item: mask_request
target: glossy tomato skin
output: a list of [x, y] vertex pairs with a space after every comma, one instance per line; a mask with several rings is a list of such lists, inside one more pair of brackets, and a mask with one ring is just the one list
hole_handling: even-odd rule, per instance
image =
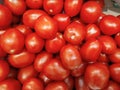
[[4, 0], [4, 4], [8, 7], [13, 14], [18, 15], [22, 15], [26, 9], [26, 5], [24, 0], [16, 0], [18, 1], [14, 0]]
[[99, 58], [96, 60], [99, 62], [105, 63], [109, 63], [110, 61], [107, 54], [103, 53], [100, 53]]
[[55, 81], [57, 82], [52, 82], [48, 84], [45, 88], [45, 90], [60, 90], [58, 89], [63, 90], [69, 90], [67, 84], [65, 82], [61, 81]]
[[19, 69], [17, 77], [18, 79], [22, 84], [29, 78], [37, 77], [38, 72], [34, 69], [33, 65], [28, 65], [30, 66], [27, 66], [23, 68], [21, 68]]
[[35, 23], [38, 18], [43, 15], [48, 15], [42, 10], [34, 9], [32, 10], [31, 8], [30, 10], [26, 10], [23, 14], [22, 19], [23, 24], [30, 27], [30, 28], [34, 28]]
[[26, 50], [23, 50], [21, 53], [17, 54], [12, 54], [8, 56], [8, 60], [9, 62], [13, 67], [20, 68], [27, 66], [33, 63], [33, 62], [35, 58], [35, 54], [31, 53]]
[[46, 39], [50, 39], [54, 37], [55, 37], [56, 34], [58, 30], [57, 22], [52, 18], [50, 16], [44, 15], [43, 17], [43, 15], [37, 19], [35, 23], [35, 28], [34, 26], [35, 31], [41, 38]]
[[79, 13], [81, 9], [82, 3], [83, 5], [83, 0], [65, 0], [64, 5], [64, 9], [65, 13], [71, 17], [76, 16], [78, 13], [79, 15]]
[[20, 90], [23, 89], [21, 87], [21, 83], [17, 80], [13, 78], [9, 78], [0, 82], [0, 90], [17, 90], [15, 89]]
[[2, 81], [2, 80], [6, 79], [10, 71], [10, 68], [8, 62], [4, 60], [0, 60], [0, 72], [1, 70], [0, 77], [0, 81]]
[[1, 4], [0, 5], [0, 13], [1, 11], [0, 18], [0, 29], [3, 29], [7, 27], [12, 23], [13, 15], [12, 14], [7, 7]]
[[53, 1], [49, 0], [44, 0], [43, 3], [43, 7], [46, 12], [51, 15], [53, 15], [57, 14], [61, 12], [63, 8], [63, 0], [51, 0]]
[[52, 54], [45, 51], [44, 51], [40, 53], [36, 56], [36, 57], [34, 61], [34, 68], [39, 72], [41, 72], [43, 69], [46, 63], [50, 61], [50, 59], [54, 56]]
[[43, 2], [43, 0], [25, 0], [27, 6], [31, 9], [37, 9], [42, 8], [43, 4], [42, 6]]
[[69, 70], [73, 70], [79, 67], [80, 64], [81, 66], [82, 62], [81, 56], [79, 52], [79, 50], [74, 46], [69, 44], [67, 45], [66, 45], [62, 48], [60, 52], [60, 56], [62, 63], [64, 66], [65, 67], [69, 69]]
[[24, 46], [24, 35], [19, 31], [15, 28], [11, 28], [7, 29], [7, 30], [3, 35], [2, 33], [0, 40], [1, 44], [0, 42], [2, 48], [3, 48], [4, 51], [10, 54], [14, 54], [19, 53], [23, 50]]
[[105, 35], [101, 35], [103, 36], [98, 37], [98, 40], [101, 42], [102, 46], [102, 52], [106, 54], [111, 54], [116, 50], [117, 46], [113, 38], [109, 36]]
[[70, 15], [68, 15], [64, 13], [60, 14], [62, 13], [54, 15], [54, 17], [53, 18], [57, 21], [58, 25], [58, 31], [60, 32], [64, 32], [65, 28], [70, 24], [71, 20], [69, 16]]
[[45, 48], [47, 52], [52, 53], [58, 53], [65, 44], [66, 42], [63, 36], [63, 34], [58, 32], [54, 38], [52, 39], [50, 39], [46, 40], [45, 44]]
[[42, 81], [36, 78], [30, 78], [28, 79], [23, 83], [22, 90], [44, 90], [43, 83]]
[[71, 44], [77, 45], [81, 44], [84, 39], [85, 39], [85, 36], [86, 34], [84, 25], [77, 22], [73, 22], [67, 26], [64, 32], [64, 36], [65, 40]]
[[120, 73], [120, 64], [118, 63], [110, 65], [109, 69], [110, 71], [110, 75], [112, 79], [113, 80], [119, 83], [120, 83], [120, 77], [119, 79]]
[[25, 39], [25, 45], [27, 50], [32, 53], [37, 53], [41, 51], [42, 51], [42, 50], [44, 46], [44, 42], [45, 44], [44, 40], [35, 33], [30, 33]]
[[55, 58], [51, 59], [50, 60], [48, 63], [47, 62], [43, 69], [43, 73], [49, 78], [52, 80], [63, 80], [67, 77], [69, 76], [70, 72], [69, 70], [64, 67], [63, 67], [62, 63], [59, 59]]
[[97, 39], [93, 38], [89, 39], [84, 43], [80, 49], [80, 53], [83, 60], [87, 62], [96, 62], [100, 54], [102, 49], [102, 45], [101, 44]]
[[97, 22], [98, 19], [102, 12], [102, 10], [100, 6], [97, 2], [93, 1], [88, 1], [84, 3], [81, 9], [80, 16], [81, 20], [85, 23], [93, 23]]
[[115, 36], [115, 38], [114, 39], [118, 47], [120, 47], [120, 33], [118, 32]]
[[120, 30], [120, 19], [119, 19], [116, 17], [112, 15], [107, 15], [103, 17], [102, 20], [100, 20], [99, 26], [103, 34], [109, 35], [113, 35], [119, 32]]
[[108, 84], [109, 79], [110, 75], [109, 70], [107, 65], [102, 63], [94, 63], [89, 65], [88, 65], [85, 71], [84, 78], [85, 82], [88, 86], [89, 88], [94, 90], [97, 89], [101, 89], [105, 88]]

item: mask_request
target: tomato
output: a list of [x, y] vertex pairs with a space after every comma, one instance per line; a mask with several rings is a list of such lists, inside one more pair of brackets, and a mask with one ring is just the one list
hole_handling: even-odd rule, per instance
[[57, 23], [54, 19], [49, 16], [45, 15], [46, 16], [42, 16], [37, 19], [35, 23], [35, 31], [38, 35], [44, 39], [50, 39], [54, 37], [55, 37], [56, 34], [58, 30]]
[[38, 18], [43, 15], [47, 15], [43, 10], [39, 10], [37, 9], [33, 10], [29, 9], [31, 10], [26, 10], [23, 14], [22, 18], [23, 24], [30, 27], [30, 28], [34, 28], [35, 23]]
[[97, 39], [92, 38], [90, 39], [89, 39], [84, 43], [80, 49], [80, 53], [83, 60], [87, 62], [96, 62], [100, 54], [102, 49], [102, 45], [101, 44]]
[[4, 0], [4, 4], [10, 9], [13, 14], [18, 15], [22, 15], [26, 9], [26, 5], [24, 0]]
[[99, 26], [103, 34], [110, 35], [112, 35], [118, 33], [120, 30], [120, 19], [119, 19], [116, 17], [112, 15], [107, 15], [103, 17], [101, 21], [100, 19]]
[[10, 71], [10, 68], [8, 62], [4, 60], [0, 60], [0, 72], [1, 70], [0, 77], [0, 81], [2, 81], [2, 80], [6, 79]]
[[32, 53], [37, 53], [41, 51], [42, 51], [42, 50], [44, 46], [44, 40], [35, 33], [30, 33], [25, 39], [25, 45], [27, 50]]
[[71, 70], [73, 70], [77, 68], [79, 68], [79, 67], [82, 63], [81, 55], [80, 54], [77, 48], [76, 48], [72, 45], [69, 44], [64, 46], [63, 47], [60, 52], [60, 56], [62, 63], [64, 66], [65, 67]]
[[86, 40], [88, 40], [90, 38], [98, 38], [96, 37], [100, 36], [100, 31], [99, 27], [95, 24], [88, 24], [86, 27]]
[[12, 14], [7, 7], [1, 4], [0, 5], [0, 29], [3, 29], [9, 26], [10, 26], [11, 22], [12, 24], [13, 16]]
[[110, 61], [107, 54], [103, 53], [100, 53], [99, 58], [97, 60], [98, 62], [109, 63]]
[[12, 54], [8, 56], [8, 60], [9, 62], [13, 67], [20, 68], [27, 66], [33, 63], [33, 62], [35, 58], [35, 54], [29, 52], [25, 50], [24, 50], [20, 53], [16, 54]]
[[118, 47], [120, 47], [120, 32], [118, 32], [115, 36], [115, 38], [114, 39]]
[[43, 8], [49, 15], [53, 15], [57, 14], [61, 12], [63, 8], [63, 0], [44, 0], [43, 3]]
[[11, 78], [9, 78], [5, 80], [0, 82], [0, 90], [17, 90], [15, 89], [20, 90], [21, 90], [21, 85], [19, 81], [15, 79]]
[[98, 3], [94, 1], [87, 1], [89, 2], [85, 2], [82, 7], [81, 9], [80, 16], [81, 20], [85, 23], [93, 23], [97, 22], [98, 19], [102, 12], [102, 9]]
[[22, 90], [44, 90], [43, 83], [42, 81], [36, 78], [30, 78], [28, 79], [23, 83]]
[[82, 42], [85, 38], [85, 36], [86, 34], [84, 25], [81, 24], [77, 22], [73, 22], [67, 26], [64, 32], [64, 36], [65, 40], [71, 44], [78, 45], [82, 43]]
[[53, 55], [45, 51], [40, 53], [36, 56], [36, 57], [34, 61], [34, 68], [39, 72], [41, 72], [43, 69], [46, 63], [50, 61], [50, 60], [53, 56]]
[[102, 52], [106, 54], [112, 54], [115, 50], [117, 47], [117, 46], [113, 38], [109, 36], [105, 35], [103, 35], [98, 38], [102, 45]]
[[120, 83], [120, 77], [119, 79], [120, 73], [120, 64], [118, 63], [110, 65], [109, 69], [110, 71], [110, 75], [113, 80], [119, 83]]
[[55, 37], [52, 39], [50, 39], [46, 40], [45, 44], [45, 48], [47, 52], [52, 53], [58, 53], [65, 44], [66, 43], [64, 38], [63, 37], [62, 33], [57, 33]]
[[24, 44], [24, 35], [19, 31], [15, 28], [11, 28], [7, 29], [7, 31], [3, 34], [1, 36], [0, 41], [1, 43], [0, 44], [3, 50], [8, 53], [10, 54], [14, 54], [19, 53], [23, 50]]
[[76, 16], [78, 14], [79, 14], [80, 11], [83, 3], [83, 0], [65, 0], [64, 5], [64, 9], [65, 13], [71, 17]]
[[62, 63], [59, 59], [55, 58], [51, 59], [50, 60], [48, 63], [47, 62], [43, 69], [43, 73], [49, 78], [52, 80], [63, 80], [67, 77], [68, 77], [70, 73], [68, 69], [67, 71], [67, 69], [63, 67]]
[[45, 90], [69, 90], [68, 87], [65, 82], [59, 81], [55, 81], [57, 82], [52, 82], [48, 84], [45, 88]]
[[65, 28], [69, 25], [71, 21], [70, 17], [66, 14], [64, 13], [65, 14], [61, 13], [63, 14], [58, 14], [54, 15], [54, 17], [53, 18], [57, 21], [58, 25], [58, 31], [63, 32], [64, 32]]
[[96, 63], [88, 65], [85, 71], [84, 78], [85, 82], [88, 86], [90, 89], [95, 89], [93, 90], [101, 89], [105, 88], [108, 84], [109, 78], [110, 76], [108, 66], [105, 64], [99, 63]]
[[0, 45], [0, 58], [3, 57], [5, 57], [7, 54], [1, 47]]
[[27, 6], [31, 9], [37, 9], [42, 8], [43, 0], [25, 0]]

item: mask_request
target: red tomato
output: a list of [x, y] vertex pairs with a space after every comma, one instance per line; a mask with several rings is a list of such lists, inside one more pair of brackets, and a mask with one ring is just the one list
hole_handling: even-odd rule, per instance
[[109, 69], [110, 71], [110, 75], [113, 80], [119, 83], [120, 83], [120, 77], [119, 79], [120, 73], [120, 64], [118, 63], [110, 65]]
[[[9, 63], [8, 65], [7, 61], [3, 60], [0, 60], [0, 81], [1, 81], [7, 78], [8, 75], [10, 71]], [[0, 90], [1, 90], [1, 89], [0, 88]]]
[[45, 88], [45, 90], [69, 90], [67, 84], [65, 82], [61, 81], [55, 81], [57, 82], [52, 82], [48, 84]]
[[0, 5], [0, 29], [3, 29], [9, 26], [12, 22], [13, 17], [12, 14], [7, 7], [1, 4]]
[[65, 40], [71, 44], [78, 45], [82, 43], [82, 42], [85, 38], [85, 36], [86, 34], [84, 25], [81, 24], [77, 22], [73, 22], [67, 26], [64, 32], [64, 36]]
[[20, 90], [21, 90], [21, 85], [19, 81], [15, 79], [11, 78], [9, 78], [5, 80], [0, 82], [0, 90], [17, 90], [15, 89]]
[[49, 53], [44, 51], [44, 52], [39, 53], [36, 57], [34, 61], [34, 68], [39, 72], [41, 72], [43, 69], [46, 63], [49, 62], [52, 57], [53, 57], [52, 54]]
[[20, 68], [27, 66], [33, 63], [33, 62], [35, 58], [35, 54], [29, 52], [25, 50], [20, 53], [18, 54], [12, 54], [8, 56], [8, 60], [9, 62], [13, 67]]
[[3, 57], [5, 57], [7, 54], [1, 47], [0, 45], [0, 58]]
[[22, 15], [26, 9], [26, 4], [24, 0], [4, 0], [5, 5], [10, 9], [13, 14], [18, 15]]
[[55, 37], [52, 39], [50, 39], [46, 40], [45, 45], [46, 52], [47, 51], [50, 53], [58, 53], [65, 44], [66, 43], [64, 38], [63, 37], [62, 33], [57, 33]]
[[0, 41], [1, 43], [0, 44], [3, 50], [8, 53], [10, 54], [14, 54], [19, 53], [23, 50], [24, 44], [24, 36], [21, 32], [14, 28], [9, 28], [11, 29], [7, 29], [7, 31], [3, 34], [1, 36]]
[[35, 23], [38, 18], [43, 15], [47, 15], [43, 10], [33, 9], [34, 10], [31, 9], [29, 10], [27, 10], [23, 13], [22, 20], [24, 24], [25, 25], [31, 27], [29, 28], [34, 28]]
[[106, 54], [111, 54], [116, 50], [117, 46], [113, 38], [109, 36], [105, 35], [103, 35], [98, 38], [102, 45], [102, 52]]
[[68, 70], [65, 68], [63, 66], [60, 60], [56, 58], [52, 58], [54, 59], [49, 59], [51, 60], [47, 63], [46, 64], [43, 69], [43, 73], [49, 78], [52, 80], [63, 80], [67, 77], [68, 77], [70, 73], [69, 70]]
[[63, 7], [63, 0], [44, 0], [43, 3], [43, 8], [48, 14], [53, 15], [57, 14], [61, 12]]
[[103, 34], [110, 35], [112, 35], [118, 33], [120, 30], [120, 19], [119, 19], [116, 17], [112, 15], [107, 15], [103, 17], [101, 21], [100, 19], [99, 26]]
[[52, 18], [50, 16], [44, 15], [43, 17], [43, 15], [37, 19], [35, 23], [35, 30], [38, 35], [44, 39], [50, 39], [54, 37], [55, 37], [56, 34], [58, 30], [57, 22]]
[[76, 16], [78, 13], [79, 15], [79, 13], [81, 9], [82, 3], [83, 5], [83, 0], [65, 0], [64, 5], [64, 9], [65, 13], [71, 17]]
[[110, 60], [109, 59], [107, 55], [108, 54], [102, 53], [100, 53], [99, 58], [97, 60], [98, 62], [109, 63]]
[[97, 39], [91, 38], [92, 39], [88, 39], [87, 42], [84, 43], [80, 49], [80, 53], [83, 60], [87, 62], [96, 62], [100, 54], [102, 49], [102, 45], [101, 44]]
[[94, 1], [87, 1], [89, 2], [85, 2], [82, 7], [81, 9], [80, 16], [81, 20], [85, 23], [93, 23], [97, 22], [98, 19], [102, 12], [102, 9], [98, 3]]
[[44, 46], [44, 40], [35, 33], [31, 33], [28, 35], [27, 36], [25, 39], [25, 45], [27, 50], [32, 53], [37, 53], [41, 51], [42, 51], [42, 50]]
[[58, 31], [63, 32], [64, 32], [65, 28], [69, 25], [71, 21], [70, 17], [66, 14], [56, 14], [56, 16], [55, 14], [53, 18], [57, 21], [58, 25]]
[[23, 84], [22, 90], [44, 90], [43, 83], [42, 81], [36, 78], [30, 78], [26, 80]]
[[25, 0], [27, 6], [31, 9], [37, 9], [42, 8], [43, 4], [43, 0]]
[[94, 90], [101, 89], [105, 88], [108, 84], [109, 78], [110, 77], [109, 70], [106, 64], [99, 63], [96, 63], [88, 65], [85, 71], [84, 78], [85, 82], [88, 86], [89, 88]]
[[17, 77], [18, 79], [22, 84], [29, 78], [37, 77], [37, 73], [38, 74], [36, 70], [34, 69], [33, 65], [29, 65], [31, 66], [27, 66], [23, 68], [21, 68], [19, 69]]
[[116, 34], [114, 39], [118, 47], [120, 47], [120, 32]]
[[95, 24], [88, 24], [86, 27], [86, 40], [88, 40], [90, 38], [98, 38], [96, 37], [100, 36], [100, 31], [99, 27]]
[[65, 67], [71, 70], [73, 70], [77, 68], [82, 64], [82, 60], [79, 52], [77, 48], [75, 48], [75, 46], [69, 44], [67, 45], [66, 45], [62, 48], [60, 52], [60, 56], [62, 63], [64, 66]]

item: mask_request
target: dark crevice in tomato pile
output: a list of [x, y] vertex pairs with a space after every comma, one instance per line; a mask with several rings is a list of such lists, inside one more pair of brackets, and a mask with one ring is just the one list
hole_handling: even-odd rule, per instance
[[105, 14], [103, 13], [103, 9], [105, 5], [104, 0], [3, 0], [3, 3], [0, 4], [0, 90], [120, 90], [120, 15], [117, 16]]

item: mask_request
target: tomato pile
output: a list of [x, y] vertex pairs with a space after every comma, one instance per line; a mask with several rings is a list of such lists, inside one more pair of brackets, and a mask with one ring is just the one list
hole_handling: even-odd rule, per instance
[[3, 2], [0, 6], [0, 90], [120, 90], [120, 15], [116, 16], [111, 15], [107, 15], [103, 13], [104, 4], [104, 0], [3, 0]]

